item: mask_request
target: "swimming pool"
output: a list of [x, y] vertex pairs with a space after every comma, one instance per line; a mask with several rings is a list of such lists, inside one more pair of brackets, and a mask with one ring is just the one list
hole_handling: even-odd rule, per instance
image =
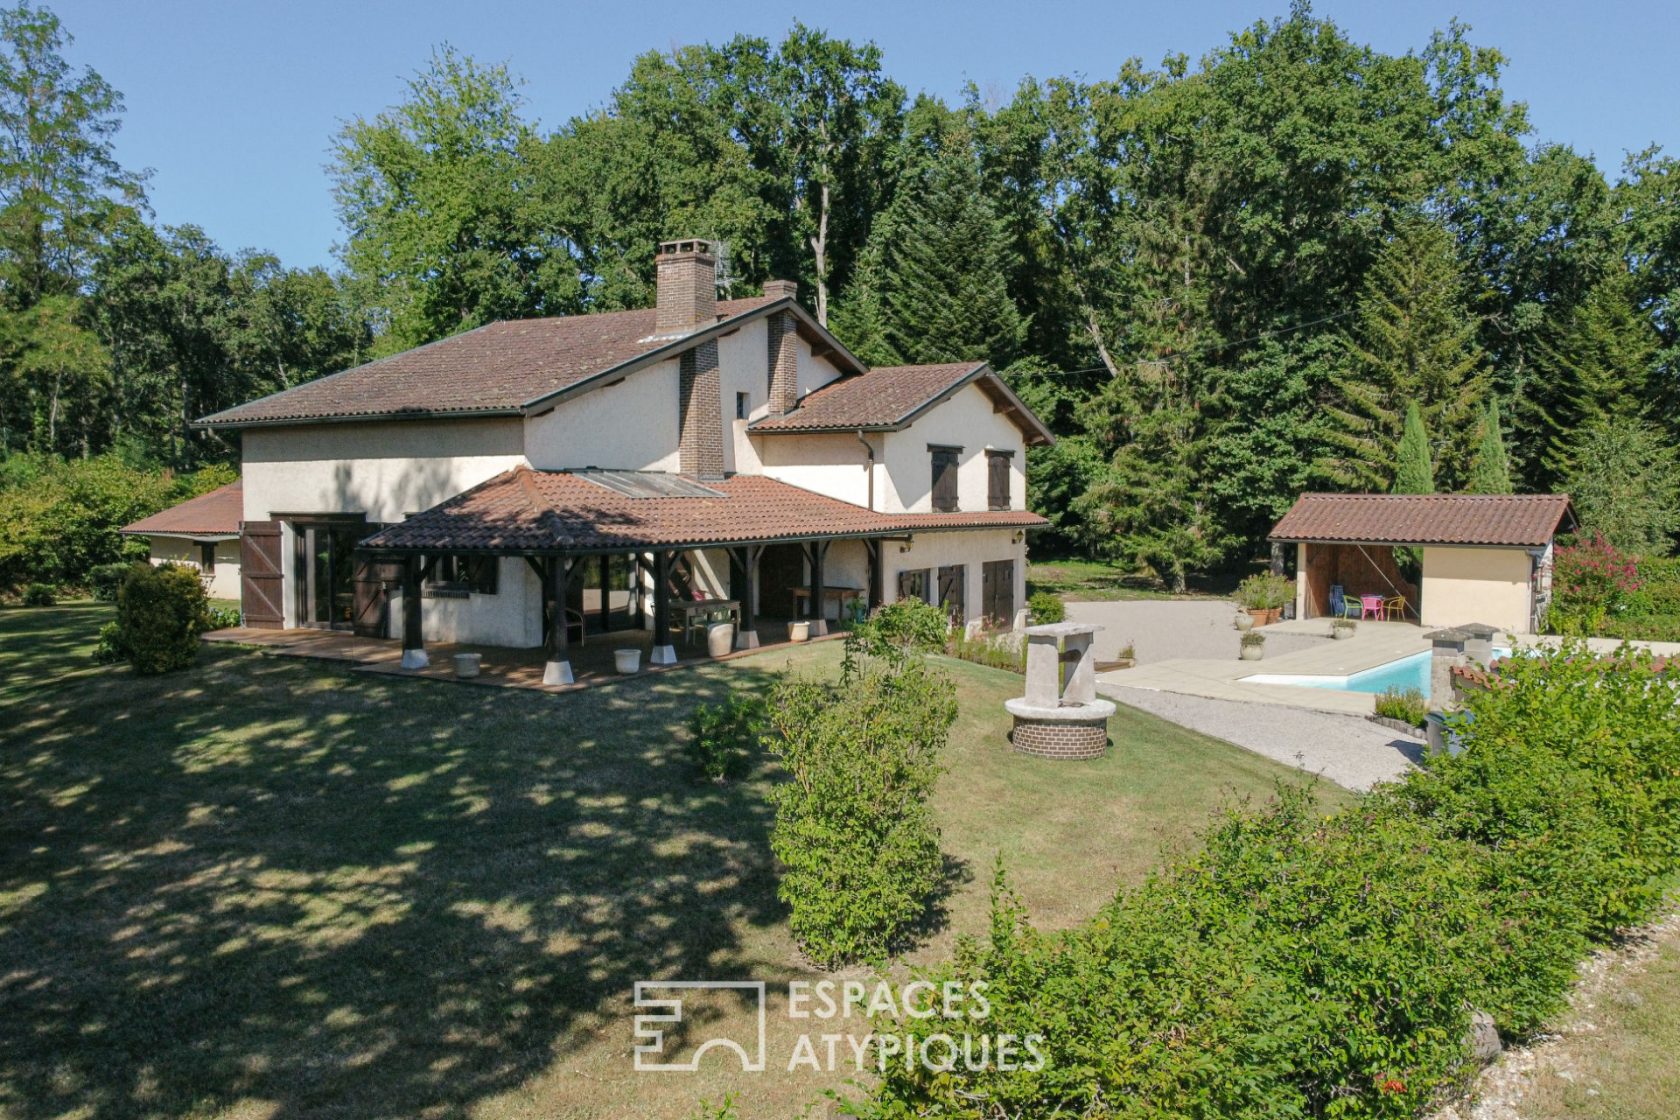
[[[1320, 676], [1293, 674], [1258, 674], [1240, 678], [1240, 683], [1286, 685], [1330, 690], [1378, 694], [1391, 689], [1415, 689], [1429, 695], [1432, 652], [1423, 652], [1381, 664], [1348, 676]], [[1510, 648], [1495, 647], [1492, 652], [1495, 659], [1511, 655]]]

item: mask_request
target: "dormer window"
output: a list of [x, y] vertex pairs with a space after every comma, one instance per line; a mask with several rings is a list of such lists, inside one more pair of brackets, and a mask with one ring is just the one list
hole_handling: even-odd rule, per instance
[[929, 445], [931, 460], [931, 483], [932, 507], [935, 512], [955, 512], [959, 510], [958, 465], [961, 452], [961, 447]]

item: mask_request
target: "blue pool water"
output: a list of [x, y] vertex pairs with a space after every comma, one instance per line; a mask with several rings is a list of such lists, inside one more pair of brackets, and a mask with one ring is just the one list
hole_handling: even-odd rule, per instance
[[[1430, 690], [1430, 665], [1432, 653], [1424, 652], [1388, 662], [1348, 676], [1322, 676], [1279, 674], [1258, 674], [1241, 678], [1242, 683], [1279, 684], [1330, 690], [1378, 694], [1391, 689], [1416, 689], [1427, 695]], [[1509, 656], [1511, 651], [1505, 648], [1494, 648], [1494, 658]]]

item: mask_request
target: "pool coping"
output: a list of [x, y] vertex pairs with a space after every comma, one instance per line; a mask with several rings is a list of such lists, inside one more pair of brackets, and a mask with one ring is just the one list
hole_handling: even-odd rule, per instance
[[[1421, 626], [1398, 622], [1364, 622], [1350, 639], [1335, 641], [1329, 636], [1327, 619], [1281, 623], [1264, 630], [1323, 638], [1320, 644], [1256, 662], [1236, 658], [1213, 660], [1175, 659], [1099, 675], [1099, 689], [1104, 685], [1178, 693], [1259, 704], [1363, 716], [1374, 714], [1375, 694], [1336, 691], [1308, 686], [1243, 682], [1240, 678], [1255, 675], [1294, 675], [1324, 677], [1346, 677], [1432, 648]], [[1238, 644], [1233, 632], [1233, 651]]]

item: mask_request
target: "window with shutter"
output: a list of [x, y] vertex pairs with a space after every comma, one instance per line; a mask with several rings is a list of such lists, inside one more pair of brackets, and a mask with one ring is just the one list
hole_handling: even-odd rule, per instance
[[958, 510], [958, 462], [961, 448], [930, 446], [932, 473], [932, 509], [937, 512], [954, 512]]
[[913, 599], [928, 602], [930, 589], [929, 583], [930, 569], [901, 570], [898, 575], [898, 597], [902, 600], [909, 600]]
[[994, 511], [1011, 509], [1011, 470], [1012, 452], [1000, 451], [988, 451], [988, 509]]

